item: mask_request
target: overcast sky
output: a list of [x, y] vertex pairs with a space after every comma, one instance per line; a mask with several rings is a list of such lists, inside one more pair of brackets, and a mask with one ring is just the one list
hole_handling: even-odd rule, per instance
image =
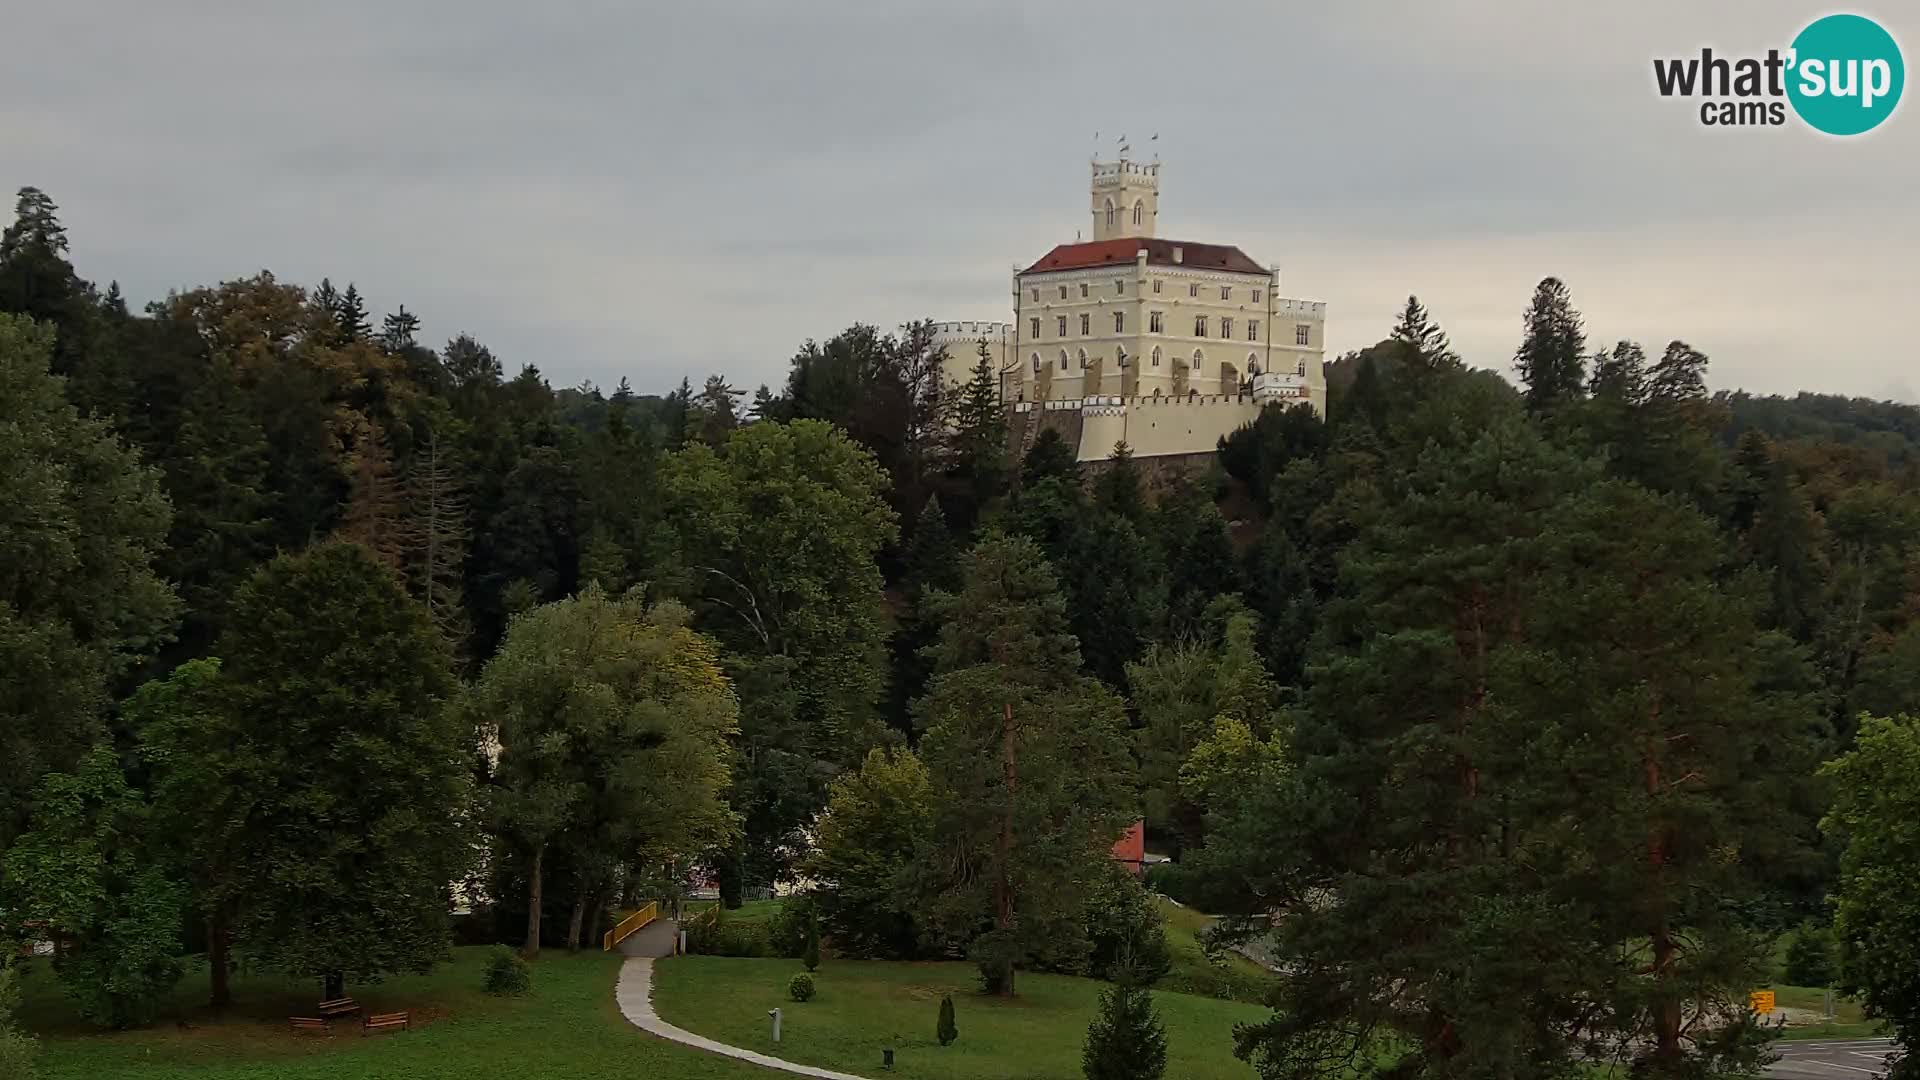
[[[556, 385], [629, 379], [644, 393], [721, 370], [737, 385], [778, 384], [797, 345], [857, 322], [1010, 318], [1010, 271], [1087, 228], [1087, 159], [1124, 132], [1141, 157], [1153, 132], [1163, 164], [1160, 235], [1237, 245], [1283, 270], [1283, 294], [1329, 302], [1329, 355], [1378, 340], [1409, 291], [1425, 299], [1470, 363], [1506, 368], [1532, 284], [1549, 273], [1567, 279], [1595, 345], [1630, 336], [1653, 350], [1679, 336], [1712, 356], [1712, 383], [1778, 393], [1806, 389], [1920, 400], [1913, 319], [1920, 277], [1920, 103], [1909, 101], [1874, 134], [1843, 141], [1801, 127], [1703, 129], [1695, 105], [1656, 97], [1651, 58], [1781, 48], [1825, 7], [1771, 0], [1684, 3], [1362, 2], [1067, 3], [892, 0], [513, 2], [60, 1], [10, 8], [0, 78], [0, 184], [42, 186], [60, 203], [81, 274], [121, 284], [133, 301], [269, 268], [286, 281], [355, 280], [378, 312], [405, 302], [434, 343], [470, 331], [513, 367], [535, 362]], [[1920, 10], [1884, 0], [1871, 14], [1916, 52]]]

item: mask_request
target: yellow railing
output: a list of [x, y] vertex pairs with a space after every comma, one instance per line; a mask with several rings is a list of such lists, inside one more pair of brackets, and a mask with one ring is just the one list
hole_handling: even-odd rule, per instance
[[631, 913], [603, 935], [603, 951], [609, 951], [630, 935], [658, 918], [658, 903], [650, 903]]

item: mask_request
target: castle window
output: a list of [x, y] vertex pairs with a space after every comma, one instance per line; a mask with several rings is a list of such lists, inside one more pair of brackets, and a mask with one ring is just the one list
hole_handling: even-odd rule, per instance
[[1107, 199], [1104, 206], [1106, 227], [1110, 229], [1114, 227], [1116, 219], [1116, 211], [1111, 199]]
[[1085, 282], [1081, 282], [1079, 286], [1080, 294], [1082, 298], [1086, 298], [1089, 293], [1089, 285]]
[[1032, 354], [1031, 360], [1033, 372], [1037, 375], [1042, 370], [1042, 360], [1040, 354], [1036, 352]]
[[1078, 361], [1080, 369], [1085, 369], [1088, 365], [1088, 358], [1085, 349], [1078, 350]]
[[1080, 316], [1080, 335], [1085, 336], [1091, 334], [1090, 323], [1090, 313], [1082, 313]]
[[1068, 290], [1067, 285], [1063, 284], [1058, 286], [1058, 298], [1064, 300], [1068, 298]]
[[1142, 201], [1137, 200], [1133, 207], [1133, 225], [1141, 225], [1143, 222], [1143, 213], [1144, 209]]
[[1067, 320], [1066, 316], [1062, 315], [1056, 317], [1056, 337], [1063, 337], [1067, 335]]
[[1163, 332], [1163, 313], [1158, 311], [1150, 312], [1150, 325], [1149, 330], [1153, 333], [1159, 333]]
[[1303, 359], [1298, 362], [1297, 369], [1297, 374], [1303, 377], [1306, 373], [1306, 361]]
[[1220, 321], [1220, 337], [1224, 339], [1230, 339], [1233, 335], [1233, 319], [1230, 317], [1222, 317]]
[[1127, 368], [1128, 361], [1128, 357], [1123, 347], [1116, 350], [1116, 366], [1120, 368]]
[[1249, 319], [1247, 323], [1247, 341], [1258, 341], [1259, 320]]
[[1040, 296], [1040, 290], [1036, 287], [1031, 290], [1031, 300], [1038, 303]]
[[1191, 364], [1193, 377], [1199, 377], [1203, 374], [1204, 356], [1201, 350], [1196, 349], [1193, 354]]
[[1203, 315], [1195, 316], [1195, 321], [1194, 336], [1203, 338], [1207, 336], [1207, 317]]
[[1252, 292], [1252, 301], [1256, 303], [1260, 302], [1262, 299], [1262, 290], [1258, 289], [1254, 289]]
[[1161, 349], [1157, 346], [1152, 349], [1151, 358], [1152, 366], [1158, 367], [1161, 363]]
[[1069, 356], [1066, 350], [1062, 349], [1059, 356], [1060, 366], [1060, 370], [1068, 370], [1069, 364]]
[[1189, 285], [1189, 293], [1190, 297], [1197, 297], [1199, 288], [1197, 282]]
[[1311, 329], [1310, 324], [1296, 324], [1296, 345], [1305, 346], [1310, 343]]
[[1152, 291], [1156, 294], [1160, 293], [1162, 284], [1161, 280], [1155, 279], [1152, 284]]
[[1037, 316], [1030, 319], [1030, 337], [1037, 341], [1041, 336], [1041, 321]]
[[1122, 311], [1114, 311], [1114, 332], [1117, 334], [1124, 333], [1125, 327], [1125, 313]]
[[1125, 282], [1118, 278], [1115, 282], [1115, 289], [1116, 295], [1123, 295]]
[[1220, 289], [1220, 299], [1224, 301], [1230, 299], [1230, 286], [1222, 286]]

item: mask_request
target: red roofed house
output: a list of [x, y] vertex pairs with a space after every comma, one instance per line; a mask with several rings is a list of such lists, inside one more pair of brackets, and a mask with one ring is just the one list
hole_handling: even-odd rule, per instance
[[1146, 859], [1143, 822], [1136, 821], [1114, 845], [1112, 849], [1113, 858], [1124, 865], [1137, 876], [1143, 874]]
[[1079, 419], [1057, 425], [1079, 438], [1081, 461], [1104, 459], [1117, 441], [1126, 441], [1139, 457], [1213, 452], [1218, 438], [1252, 419], [1264, 404], [1304, 402], [1324, 411], [1324, 303], [1280, 297], [1278, 269], [1264, 266], [1233, 245], [1157, 237], [1160, 164], [1132, 161], [1123, 145], [1118, 161], [1092, 163], [1090, 194], [1092, 240], [1059, 244], [1013, 276], [1014, 321], [937, 323], [935, 337], [945, 350], [944, 380], [964, 384], [984, 343], [998, 374], [1002, 400], [1015, 412], [1015, 427], [1039, 428], [1043, 413], [1079, 412]]

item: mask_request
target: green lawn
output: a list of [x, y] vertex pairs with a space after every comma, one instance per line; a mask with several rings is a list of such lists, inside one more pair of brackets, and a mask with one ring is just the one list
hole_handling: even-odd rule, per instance
[[286, 1016], [311, 1011], [315, 998], [313, 983], [270, 976], [235, 979], [236, 1009], [219, 1019], [205, 1011], [205, 968], [183, 980], [166, 1015], [149, 1029], [120, 1033], [100, 1033], [78, 1022], [49, 969], [38, 962], [28, 979], [22, 1019], [41, 1037], [40, 1069], [45, 1080], [361, 1080], [467, 1080], [483, 1077], [595, 1080], [650, 1078], [697, 1080], [763, 1080], [776, 1074], [652, 1038], [627, 1023], [614, 1006], [613, 991], [621, 956], [593, 952], [574, 957], [550, 952], [534, 965], [534, 993], [524, 998], [495, 999], [479, 992], [487, 949], [455, 949], [455, 960], [427, 976], [396, 978], [374, 986], [349, 986], [350, 992], [372, 1011], [411, 1010], [416, 1029], [362, 1039], [356, 1026], [342, 1025], [334, 1036], [296, 1036], [287, 1031]]
[[1172, 968], [1160, 984], [1163, 988], [1210, 997], [1259, 1002], [1271, 980], [1270, 974], [1258, 964], [1230, 950], [1222, 950], [1211, 958], [1202, 947], [1200, 936], [1213, 921], [1212, 917], [1171, 903], [1162, 898], [1156, 900], [1165, 921]]
[[[1072, 1080], [1081, 1076], [1080, 1048], [1105, 983], [1071, 977], [1023, 973], [1018, 978], [1019, 997], [1009, 1001], [980, 995], [974, 966], [958, 962], [899, 963], [829, 959], [815, 975], [817, 994], [809, 1003], [794, 1003], [785, 994], [789, 978], [804, 969], [796, 960], [683, 956], [656, 964], [654, 1003], [664, 1018], [681, 1027], [726, 1042], [811, 1065], [878, 1076], [882, 1047], [897, 1049], [896, 1076], [954, 1080]], [[1155, 992], [1170, 1046], [1167, 1076], [1191, 1080], [1253, 1077], [1252, 1069], [1232, 1056], [1231, 1030], [1236, 1023], [1265, 1019], [1269, 1012], [1258, 1006], [1169, 992]], [[954, 996], [959, 1041], [941, 1048], [934, 1036], [941, 995]], [[767, 1011], [783, 1008], [783, 1042], [772, 1044]]]

